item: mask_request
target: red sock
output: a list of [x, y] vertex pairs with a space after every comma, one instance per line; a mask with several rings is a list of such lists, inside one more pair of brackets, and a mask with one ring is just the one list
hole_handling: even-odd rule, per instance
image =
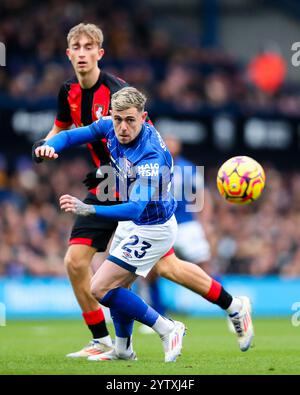
[[94, 325], [104, 321], [104, 314], [102, 308], [96, 309], [98, 310], [87, 312], [83, 312], [82, 315], [87, 325]]
[[223, 309], [223, 310], [227, 310], [230, 305], [231, 305], [233, 298], [223, 287], [221, 284], [216, 281], [216, 280], [212, 279], [212, 283], [210, 288], [206, 296], [204, 296], [207, 300], [217, 305]]
[[218, 299], [221, 293], [222, 287], [222, 285], [215, 280], [213, 278], [212, 281], [211, 286], [206, 296], [204, 296], [208, 301], [212, 302], [216, 302]]
[[94, 339], [97, 339], [105, 337], [109, 335], [106, 325], [104, 314], [102, 308], [96, 309], [98, 310], [87, 312], [83, 312], [82, 315], [87, 325], [92, 333]]

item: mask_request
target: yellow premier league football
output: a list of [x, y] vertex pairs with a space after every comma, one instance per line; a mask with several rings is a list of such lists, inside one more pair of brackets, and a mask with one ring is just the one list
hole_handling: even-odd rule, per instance
[[218, 171], [217, 178], [217, 186], [220, 194], [229, 202], [239, 204], [248, 204], [258, 199], [263, 191], [265, 184], [265, 172], [261, 165], [255, 160], [247, 156], [237, 156], [229, 159], [222, 165]]

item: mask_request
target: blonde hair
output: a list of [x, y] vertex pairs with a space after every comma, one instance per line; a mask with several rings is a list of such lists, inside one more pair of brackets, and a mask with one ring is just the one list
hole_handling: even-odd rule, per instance
[[72, 39], [78, 39], [81, 35], [85, 35], [92, 39], [93, 43], [95, 43], [101, 48], [104, 40], [103, 33], [101, 29], [94, 24], [88, 24], [81, 23], [71, 28], [67, 36], [68, 47], [69, 46]]
[[145, 104], [147, 99], [145, 95], [133, 87], [125, 87], [113, 94], [111, 98], [111, 105], [112, 109], [119, 111], [123, 111], [135, 106], [139, 112], [144, 112]]

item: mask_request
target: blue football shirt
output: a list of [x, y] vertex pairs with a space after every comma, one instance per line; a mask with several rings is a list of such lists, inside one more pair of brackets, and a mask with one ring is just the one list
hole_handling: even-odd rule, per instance
[[[110, 153], [111, 163], [117, 177], [117, 190], [122, 192], [122, 200], [126, 202], [126, 200], [130, 201], [143, 202], [143, 210], [140, 217], [132, 219], [137, 225], [164, 224], [174, 214], [177, 204], [175, 198], [171, 192], [171, 188], [173, 177], [173, 160], [171, 155], [160, 135], [156, 129], [151, 125], [145, 122], [139, 134], [133, 141], [128, 144], [121, 144], [116, 137], [111, 116], [102, 118], [88, 126], [69, 131], [62, 131], [57, 135], [48, 140], [45, 144], [52, 146], [57, 153], [66, 148], [105, 138], [107, 142], [107, 146]], [[113, 214], [117, 214], [123, 204], [105, 208], [100, 207], [102, 214], [104, 209]], [[148, 196], [150, 190], [152, 195]]]

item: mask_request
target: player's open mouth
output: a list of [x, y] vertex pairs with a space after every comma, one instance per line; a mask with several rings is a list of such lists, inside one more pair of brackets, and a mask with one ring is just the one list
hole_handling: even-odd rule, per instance
[[79, 66], [83, 66], [87, 65], [87, 62], [81, 61], [77, 63]]

